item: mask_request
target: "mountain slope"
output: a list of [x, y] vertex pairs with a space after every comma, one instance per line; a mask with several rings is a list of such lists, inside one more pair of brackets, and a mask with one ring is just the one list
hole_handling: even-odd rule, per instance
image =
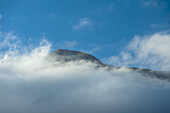
[[68, 50], [62, 49], [58, 49], [52, 53], [51, 56], [56, 57], [54, 58], [58, 61], [66, 62], [73, 61], [78, 61], [83, 60], [89, 62], [91, 62], [102, 65], [103, 64], [100, 60], [93, 56], [89, 54], [83, 52], [77, 51]]
[[148, 69], [139, 68], [125, 67], [119, 67], [106, 64], [102, 63], [100, 60], [93, 56], [89, 54], [83, 52], [77, 51], [68, 50], [64, 49], [57, 49], [57, 50], [50, 54], [50, 55], [54, 60], [59, 61], [63, 63], [69, 62], [72, 61], [82, 61], [94, 63], [98, 66], [97, 67], [103, 68], [103, 67], [107, 69], [108, 70], [124, 68], [129, 69], [135, 72], [142, 73], [142, 75], [150, 77], [154, 77], [162, 80], [166, 80], [170, 81], [170, 72], [168, 71], [155, 71]]

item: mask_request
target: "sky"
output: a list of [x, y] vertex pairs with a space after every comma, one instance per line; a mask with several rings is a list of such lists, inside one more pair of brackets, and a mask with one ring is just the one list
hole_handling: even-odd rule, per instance
[[[170, 0], [76, 0], [72, 1], [54, 0], [0, 0], [0, 9], [1, 19], [0, 24], [2, 32], [11, 32], [21, 39], [24, 45], [35, 44], [43, 38], [47, 39], [53, 45], [51, 51], [51, 52], [57, 49], [68, 49], [82, 51], [89, 53], [95, 56], [101, 60], [105, 63], [116, 65], [120, 65], [121, 64], [113, 63], [116, 60], [108, 61], [108, 60], [113, 59], [113, 56], [120, 56], [124, 50], [128, 50], [129, 43], [133, 41], [136, 36], [141, 37], [141, 40], [152, 35], [164, 32], [168, 35], [170, 27]], [[129, 64], [127, 66], [138, 67], [153, 68], [152, 67], [136, 64]], [[135, 51], [131, 52], [130, 51], [131, 57], [134, 57]], [[126, 63], [120, 63], [123, 64], [128, 64]], [[168, 39], [169, 42], [169, 36]]]
[[[81, 51], [89, 53], [95, 56], [105, 63], [118, 66], [146, 68], [156, 70], [170, 71], [170, 1], [166, 0], [73, 0], [0, 0], [0, 113], [90, 113], [170, 113], [170, 97], [170, 89], [169, 74], [164, 80], [159, 79], [158, 75], [146, 75], [140, 72], [131, 70], [132, 69], [121, 67], [122, 68], [101, 67], [94, 63], [82, 61], [61, 62], [48, 56], [50, 53], [57, 49], [68, 49]], [[164, 76], [160, 74], [159, 76]]]

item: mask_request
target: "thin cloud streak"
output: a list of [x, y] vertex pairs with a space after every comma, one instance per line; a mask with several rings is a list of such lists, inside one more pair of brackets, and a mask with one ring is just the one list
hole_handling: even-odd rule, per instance
[[0, 16], [0, 22], [2, 18], [2, 17], [1, 13]]
[[74, 49], [79, 43], [77, 41], [73, 40], [69, 40], [61, 42], [60, 42], [56, 44], [55, 44], [57, 48], [71, 49]]
[[152, 7], [156, 8], [160, 8], [163, 9], [167, 7], [167, 3], [163, 1], [159, 0], [144, 0], [146, 1], [142, 1], [142, 3], [141, 3], [143, 7], [148, 8], [152, 8]]
[[73, 28], [74, 29], [79, 29], [88, 27], [92, 25], [91, 21], [87, 18], [81, 18], [78, 23], [79, 24], [74, 25]]
[[115, 6], [114, 2], [113, 4], [112, 2], [109, 7], [106, 9], [109, 11], [113, 10]]

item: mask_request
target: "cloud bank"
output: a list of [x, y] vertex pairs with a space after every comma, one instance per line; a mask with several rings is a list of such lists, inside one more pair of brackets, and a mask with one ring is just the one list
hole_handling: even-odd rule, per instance
[[167, 32], [159, 32], [154, 34], [147, 36], [149, 35], [143, 36], [135, 36], [133, 40], [129, 43], [125, 49], [126, 50], [121, 51], [119, 56], [112, 56], [108, 58], [104, 58], [103, 61], [107, 63], [122, 66], [135, 66], [140, 67], [153, 69], [158, 70], [165, 70], [169, 71], [170, 69], [170, 51], [169, 53], [170, 45], [170, 34]]
[[[169, 106], [170, 102], [169, 96], [170, 94], [170, 83], [166, 81], [162, 81], [155, 79], [144, 77], [139, 73], [135, 73], [127, 69], [122, 68], [118, 69], [108, 70], [104, 68], [96, 68], [94, 64], [82, 62], [74, 62], [62, 63], [54, 60], [48, 57], [52, 45], [46, 40], [41, 40], [37, 46], [25, 46], [20, 42], [18, 37], [13, 34], [1, 34], [1, 50], [0, 57], [0, 112], [5, 113], [57, 113], [55, 112], [64, 113], [111, 113], [115, 112], [122, 113], [159, 113], [166, 113], [170, 112]], [[156, 34], [144, 40], [137, 38], [134, 39], [135, 44], [129, 44], [131, 48], [138, 47], [140, 50], [137, 57], [148, 57], [147, 53], [151, 51], [158, 43], [164, 43], [161, 48], [157, 48], [152, 54], [156, 54], [156, 55], [162, 51], [166, 52], [168, 49], [162, 49], [168, 46], [164, 44], [168, 40], [167, 35], [163, 34], [165, 40], [162, 42], [160, 40], [160, 34]], [[148, 46], [149, 49], [143, 54], [139, 54], [143, 49], [143, 45]], [[156, 36], [156, 40], [152, 46], [150, 44]], [[170, 53], [167, 53], [163, 56], [168, 57]]]

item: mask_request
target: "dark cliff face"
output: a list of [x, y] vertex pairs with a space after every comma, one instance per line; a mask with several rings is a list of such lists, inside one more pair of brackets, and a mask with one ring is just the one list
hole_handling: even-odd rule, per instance
[[65, 62], [74, 61], [78, 61], [83, 60], [89, 62], [90, 62], [102, 65], [103, 64], [100, 60], [93, 56], [89, 54], [83, 52], [77, 51], [68, 50], [62, 49], [58, 49], [52, 53], [51, 56], [55, 57], [55, 60]]

